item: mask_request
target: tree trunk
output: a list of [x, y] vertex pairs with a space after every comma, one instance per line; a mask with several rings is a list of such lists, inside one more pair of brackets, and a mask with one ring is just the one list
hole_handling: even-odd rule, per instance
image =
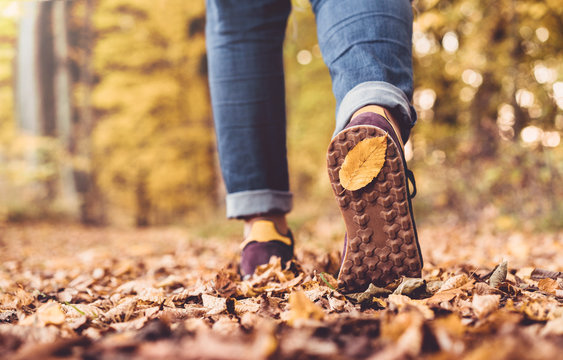
[[[93, 85], [92, 74], [92, 49], [94, 45], [91, 17], [94, 11], [94, 0], [83, 0], [83, 13], [72, 13], [73, 19], [80, 19], [70, 27], [68, 32], [70, 45], [76, 53], [80, 54], [75, 61], [72, 82], [74, 87], [79, 87], [81, 96], [72, 107], [72, 122], [69, 146], [71, 156], [80, 164], [92, 164], [91, 133], [94, 126], [94, 118], [92, 113], [91, 96], [91, 90]], [[80, 220], [83, 224], [94, 225], [104, 225], [106, 222], [104, 201], [96, 182], [96, 168], [92, 166], [75, 166], [73, 170], [73, 176], [75, 184], [75, 189], [79, 197], [79, 204]], [[79, 5], [76, 1], [74, 4]]]
[[471, 122], [473, 129], [473, 150], [472, 155], [476, 157], [481, 157], [490, 158], [494, 156], [497, 150], [499, 137], [498, 132], [498, 128], [496, 124], [496, 109], [491, 109], [491, 98], [499, 91], [499, 87], [494, 81], [492, 74], [486, 72], [483, 76], [483, 83], [479, 88], [471, 105]]
[[151, 205], [146, 186], [147, 177], [146, 174], [140, 173], [137, 178], [136, 195], [136, 223], [137, 227], [145, 227], [149, 225], [149, 220]]

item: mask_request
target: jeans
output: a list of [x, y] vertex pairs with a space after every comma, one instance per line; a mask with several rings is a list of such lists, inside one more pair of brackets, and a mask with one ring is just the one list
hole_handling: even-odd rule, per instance
[[[282, 49], [287, 21], [291, 8], [290, 0], [207, 0], [207, 18], [206, 33], [208, 57], [209, 81], [221, 169], [227, 188], [227, 217], [236, 218], [267, 213], [288, 213], [292, 206], [292, 195], [289, 190], [288, 169], [286, 153], [286, 130], [285, 95]], [[409, 0], [310, 0], [316, 19], [319, 45], [332, 79], [332, 89], [337, 102], [335, 135], [344, 128], [355, 111], [366, 105], [374, 104], [387, 108], [400, 123], [403, 138], [407, 138], [416, 120], [416, 114], [411, 104], [413, 87], [411, 42], [412, 34], [412, 8]]]

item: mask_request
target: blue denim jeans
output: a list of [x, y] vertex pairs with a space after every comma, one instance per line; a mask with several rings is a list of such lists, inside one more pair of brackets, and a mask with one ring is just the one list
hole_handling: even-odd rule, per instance
[[[237, 218], [266, 213], [288, 213], [292, 206], [292, 195], [289, 190], [288, 169], [286, 151], [286, 122], [284, 76], [282, 49], [286, 25], [291, 8], [290, 0], [207, 0], [207, 23], [206, 30], [210, 89], [221, 168], [227, 189], [227, 217]], [[337, 105], [335, 135], [344, 128], [355, 111], [366, 105], [374, 104], [387, 108], [400, 123], [403, 137], [407, 137], [416, 120], [416, 114], [411, 104], [413, 85], [411, 44], [412, 32], [412, 8], [409, 0], [310, 0], [316, 17], [318, 38], [323, 58], [329, 69]]]

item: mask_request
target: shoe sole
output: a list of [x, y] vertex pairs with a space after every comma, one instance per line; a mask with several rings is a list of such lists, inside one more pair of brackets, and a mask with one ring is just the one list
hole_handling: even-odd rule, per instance
[[[385, 286], [401, 276], [414, 277], [421, 277], [422, 259], [413, 216], [408, 195], [406, 175], [402, 157], [396, 144], [386, 132], [374, 126], [365, 125], [352, 127], [342, 131], [335, 137], [329, 146], [327, 157], [328, 172], [332, 187], [344, 218], [348, 239], [338, 278], [339, 287], [345, 292], [362, 292], [372, 283], [379, 286]], [[383, 167], [375, 179], [363, 188], [355, 191], [345, 190], [340, 183], [339, 172], [346, 156], [351, 149], [365, 138], [385, 136], [387, 140], [386, 158]]]

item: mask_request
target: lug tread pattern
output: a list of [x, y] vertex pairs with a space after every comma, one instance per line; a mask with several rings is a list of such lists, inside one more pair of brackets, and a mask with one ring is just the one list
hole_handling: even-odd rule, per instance
[[[346, 223], [348, 238], [347, 247], [338, 278], [339, 287], [345, 292], [356, 292], [363, 291], [372, 283], [382, 286], [389, 284], [401, 276], [421, 277], [421, 261], [416, 234], [407, 199], [407, 188], [404, 164], [397, 146], [386, 132], [374, 126], [355, 126], [341, 132], [330, 144], [327, 156], [328, 172], [335, 196], [343, 214], [347, 214], [352, 220]], [[340, 168], [347, 154], [353, 147], [367, 137], [387, 136], [386, 160], [378, 176], [370, 183], [363, 188], [355, 191], [345, 190], [340, 183], [339, 175]], [[381, 234], [384, 234], [385, 239], [375, 239], [376, 233], [373, 228], [375, 217], [379, 217], [379, 222], [384, 224]]]

